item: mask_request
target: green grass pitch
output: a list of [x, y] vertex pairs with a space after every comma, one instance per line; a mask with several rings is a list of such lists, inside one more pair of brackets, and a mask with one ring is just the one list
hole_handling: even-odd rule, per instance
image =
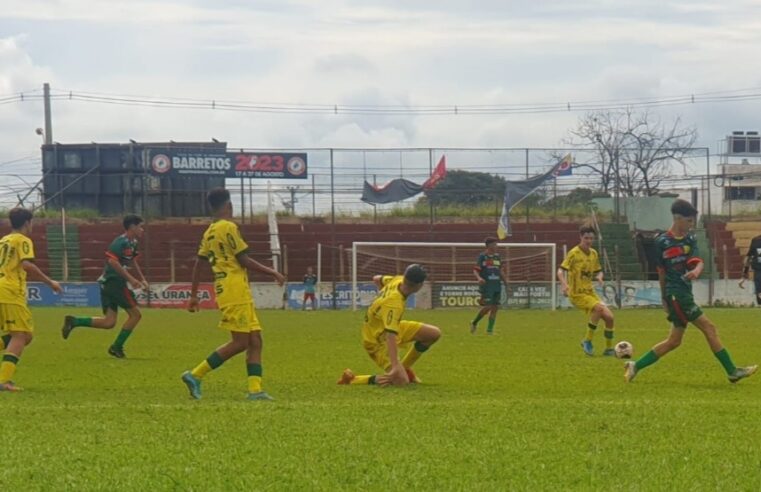
[[[375, 369], [359, 343], [360, 312], [259, 312], [264, 328], [264, 387], [278, 400], [270, 403], [245, 401], [245, 362], [241, 355], [205, 377], [203, 400], [192, 402], [178, 376], [226, 340], [226, 334], [216, 329], [217, 312], [193, 314], [171, 310], [146, 310], [140, 326], [126, 346], [127, 360], [113, 360], [105, 352], [117, 332], [77, 328], [67, 342], [59, 337], [62, 314], [96, 310], [35, 309], [36, 338], [23, 356], [15, 378], [26, 392], [0, 395], [2, 466], [0, 470], [0, 490], [590, 490], [761, 490], [761, 374], [732, 386], [696, 328], [690, 328], [682, 347], [625, 385], [621, 360], [583, 356], [579, 344], [586, 323], [580, 312], [501, 311], [494, 336], [468, 334], [468, 322], [474, 311], [410, 311], [406, 317], [440, 325], [444, 334], [439, 343], [421, 358], [415, 369], [424, 383], [405, 388], [345, 387], [334, 384], [345, 366], [362, 374]], [[738, 365], [761, 362], [759, 310], [711, 309], [705, 312], [718, 324], [722, 338]], [[668, 328], [661, 310], [617, 310], [618, 338], [631, 341], [638, 356], [666, 335]], [[604, 343], [600, 332], [595, 340], [598, 354]]]

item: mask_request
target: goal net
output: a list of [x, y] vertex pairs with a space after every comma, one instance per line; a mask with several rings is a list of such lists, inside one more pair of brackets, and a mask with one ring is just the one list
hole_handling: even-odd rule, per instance
[[[438, 243], [416, 242], [403, 243], [381, 242], [354, 242], [351, 251], [351, 267], [353, 298], [352, 308], [357, 309], [358, 289], [359, 283], [371, 281], [374, 275], [383, 274], [394, 275], [403, 273], [407, 265], [418, 262], [430, 272], [427, 283], [430, 288], [430, 308], [477, 307], [480, 296], [473, 270], [479, 254], [485, 250], [484, 243]], [[507, 285], [502, 290], [502, 306], [555, 309], [557, 305], [557, 288], [555, 278], [557, 268], [556, 243], [499, 243], [497, 250], [507, 270]]]

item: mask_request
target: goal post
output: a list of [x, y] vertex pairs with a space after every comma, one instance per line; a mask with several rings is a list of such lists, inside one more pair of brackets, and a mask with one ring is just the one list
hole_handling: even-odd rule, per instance
[[[440, 294], [450, 288], [452, 294], [460, 290], [462, 295], [473, 295], [477, 290], [477, 282], [472, 272], [479, 254], [485, 250], [485, 243], [449, 242], [354, 242], [351, 249], [352, 307], [355, 311], [359, 307], [357, 302], [360, 282], [370, 282], [375, 274], [402, 274], [406, 266], [413, 263], [422, 264], [428, 270], [430, 283]], [[553, 243], [499, 243], [496, 249], [507, 269], [507, 288], [503, 290], [507, 306], [545, 307], [555, 310], [558, 304], [556, 275], [557, 265], [557, 245]], [[432, 301], [433, 307], [457, 306], [457, 301], [453, 297], [441, 300], [438, 306]]]

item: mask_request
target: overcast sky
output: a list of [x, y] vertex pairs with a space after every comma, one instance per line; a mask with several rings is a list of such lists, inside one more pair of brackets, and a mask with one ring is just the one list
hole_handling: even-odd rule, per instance
[[[46, 81], [59, 90], [265, 102], [392, 105], [540, 103], [676, 95], [761, 87], [761, 2], [745, 0], [729, 2], [625, 0], [520, 2], [511, 0], [469, 1], [232, 0], [152, 1], [118, 0], [0, 0], [0, 96], [41, 88]], [[226, 139], [232, 147], [383, 147], [426, 146], [511, 147], [559, 145], [580, 113], [474, 116], [407, 116], [293, 115], [115, 106], [73, 101], [53, 102], [54, 139], [62, 143], [180, 140]], [[760, 128], [761, 100], [749, 102], [677, 106], [657, 110], [665, 120], [679, 115], [699, 132], [701, 144], [716, 150], [716, 142], [730, 130]], [[43, 125], [42, 104], [36, 101], [0, 105], [0, 163], [26, 156], [39, 156], [40, 137], [33, 130]], [[20, 168], [6, 163], [0, 171], [16, 173]]]

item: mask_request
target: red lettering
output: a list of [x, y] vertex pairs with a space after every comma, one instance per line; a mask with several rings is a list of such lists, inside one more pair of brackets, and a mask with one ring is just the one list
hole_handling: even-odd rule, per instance
[[281, 172], [285, 169], [285, 165], [283, 156], [281, 155], [276, 155], [272, 157], [274, 164], [273, 171], [280, 172]]
[[271, 157], [268, 155], [262, 155], [258, 157], [256, 164], [253, 168], [253, 170], [260, 171], [270, 171], [271, 163]]
[[239, 154], [235, 156], [236, 162], [235, 171], [247, 171], [251, 169], [251, 164], [252, 156], [245, 154]]

